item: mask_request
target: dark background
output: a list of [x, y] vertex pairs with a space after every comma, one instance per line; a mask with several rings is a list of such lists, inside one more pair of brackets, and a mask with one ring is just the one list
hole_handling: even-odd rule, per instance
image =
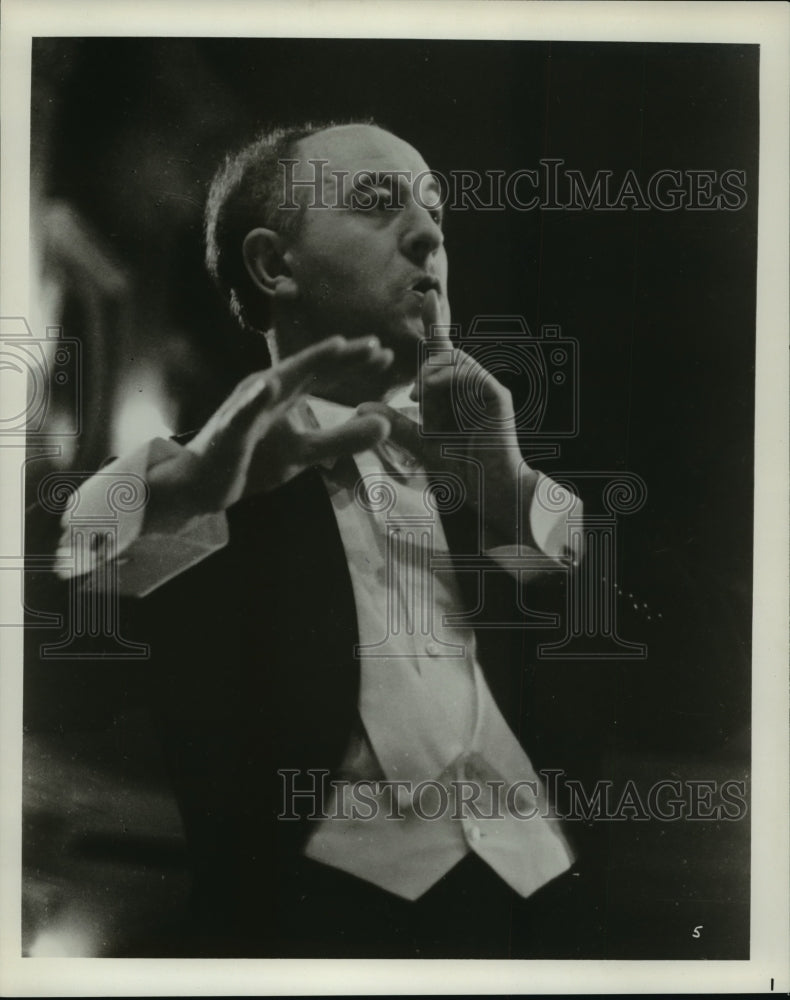
[[[249, 367], [266, 365], [265, 349], [238, 332], [202, 268], [201, 213], [207, 185], [222, 154], [262, 128], [291, 121], [371, 117], [413, 143], [436, 171], [533, 169], [543, 157], [560, 157], [590, 180], [598, 169], [634, 172], [643, 183], [658, 169], [745, 170], [748, 202], [739, 212], [457, 211], [446, 224], [453, 319], [465, 329], [476, 314], [520, 314], [534, 331], [553, 323], [579, 342], [581, 428], [544, 471], [634, 472], [648, 484], [647, 504], [618, 524], [619, 629], [624, 637], [649, 644], [645, 661], [529, 662], [534, 762], [584, 777], [649, 783], [663, 778], [748, 779], [749, 755], [755, 300], [759, 61], [756, 46], [352, 40], [39, 39], [34, 42], [32, 109], [33, 226], [41, 244], [44, 275], [62, 291], [60, 315], [47, 318], [84, 343], [86, 427], [60, 468], [93, 469], [120, 444], [123, 409], [139, 399], [157, 408], [173, 432], [199, 426]], [[177, 913], [182, 889], [177, 820], [156, 780], [156, 753], [134, 711], [114, 710], [111, 737], [100, 722], [121, 672], [111, 681], [95, 666], [56, 667], [28, 662], [26, 699], [30, 885], [29, 940], [76, 896], [115, 927], [103, 949], [108, 954], [148, 919], [164, 880], [173, 888], [168, 905]], [[748, 952], [748, 818], [740, 822], [601, 824], [579, 836], [601, 864], [613, 957], [744, 958]], [[111, 832], [92, 842], [77, 809], [63, 809], [64, 791], [76, 785], [121, 804], [151, 819], [132, 839]], [[87, 888], [102, 863], [114, 880], [131, 879], [121, 918]], [[27, 465], [31, 488], [53, 466], [38, 458]], [[62, 858], [81, 849], [82, 865]]]

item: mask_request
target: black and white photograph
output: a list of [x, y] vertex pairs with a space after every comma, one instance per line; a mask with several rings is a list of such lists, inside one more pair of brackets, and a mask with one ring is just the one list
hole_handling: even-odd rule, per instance
[[[721, 21], [702, 32], [699, 4], [510, 4], [349, 4], [238, 4], [223, 25], [219, 5], [170, 3], [104, 22], [109, 5], [73, 4], [80, 17], [36, 21], [25, 40], [19, 2], [5, 10], [2, 374], [9, 389], [0, 419], [3, 490], [21, 510], [2, 522], [4, 749], [2, 820], [13, 841], [4, 894], [3, 947], [27, 996], [41, 959], [77, 959], [166, 960], [171, 990], [214, 990], [230, 960], [292, 960], [293, 979], [267, 980], [268, 961], [248, 963], [245, 992], [295, 992], [318, 958], [354, 977], [360, 959], [380, 960], [373, 992], [392, 991], [387, 969], [429, 976], [427, 992], [509, 991], [648, 991], [694, 983], [700, 992], [787, 990], [787, 114], [770, 118], [766, 101], [787, 109], [786, 53], [776, 65], [789, 17], [780, 4], [714, 4]], [[63, 974], [105, 992], [90, 963], [65, 962]], [[624, 31], [617, 14], [628, 7], [650, 11]], [[112, 992], [146, 989], [120, 977]], [[25, 219], [17, 246], [8, 220]]]

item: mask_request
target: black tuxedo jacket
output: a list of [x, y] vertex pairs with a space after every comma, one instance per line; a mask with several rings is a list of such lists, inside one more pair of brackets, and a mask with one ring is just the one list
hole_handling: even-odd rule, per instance
[[[294, 800], [299, 820], [279, 819], [285, 807], [283, 771], [297, 771], [296, 786], [311, 791], [317, 771], [331, 778], [342, 761], [357, 714], [360, 663], [353, 655], [358, 633], [352, 584], [332, 505], [320, 474], [310, 469], [273, 493], [242, 500], [228, 511], [230, 544], [141, 599], [124, 600], [120, 627], [124, 637], [149, 644], [152, 656], [145, 664], [37, 664], [33, 650], [43, 631], [29, 633], [27, 720], [32, 727], [43, 689], [52, 701], [53, 676], [68, 684], [70, 698], [97, 706], [103, 700], [113, 708], [132, 696], [146, 703], [155, 720], [186, 833], [195, 890], [195, 909], [201, 924], [224, 926], [229, 940], [238, 940], [234, 927], [272, 929], [284, 900], [293, 896], [302, 874], [301, 849], [311, 830], [310, 813], [321, 814], [322, 786], [318, 780], [315, 796]], [[478, 628], [478, 658], [501, 711], [537, 767], [563, 768], [569, 775], [594, 780], [618, 705], [619, 673], [607, 672], [600, 663], [539, 663], [534, 652], [537, 642], [558, 639], [557, 631], [517, 628]], [[484, 621], [517, 621], [519, 614], [516, 580], [489, 562], [485, 580]], [[451, 553], [479, 553], [476, 516], [464, 508], [442, 519]], [[566, 574], [559, 571], [529, 585], [527, 596], [530, 609], [563, 611]], [[470, 608], [478, 605], [481, 587], [479, 571], [460, 571], [457, 577]], [[583, 857], [585, 832], [576, 825], [567, 833]], [[54, 725], [62, 725], [62, 704], [56, 696]], [[40, 606], [35, 586], [28, 588], [31, 607]]]
[[[300, 864], [300, 850], [311, 828], [309, 814], [321, 810], [321, 783], [316, 781], [316, 797], [294, 800], [300, 820], [278, 819], [285, 810], [283, 770], [300, 772], [293, 780], [297, 788], [312, 789], [316, 772], [327, 772], [329, 780], [341, 764], [357, 714], [360, 662], [352, 655], [358, 634], [351, 579], [331, 502], [319, 473], [310, 469], [273, 493], [241, 501], [229, 511], [230, 544], [142, 599], [126, 603], [124, 625], [130, 636], [150, 643], [153, 655], [147, 669], [151, 696], [172, 781], [180, 804], [195, 873], [196, 903], [203, 912], [246, 921], [260, 915], [261, 901], [287, 893], [290, 879]], [[478, 655], [497, 702], [517, 735], [523, 729], [529, 656], [523, 631], [499, 628], [478, 630]], [[486, 605], [494, 616], [517, 615], [515, 579], [493, 568], [485, 583]], [[451, 552], [477, 552], [476, 517], [463, 510], [443, 520]], [[474, 607], [480, 584], [476, 572], [461, 572], [458, 579]]]
[[[279, 771], [297, 770], [296, 785], [309, 789], [314, 771], [333, 773], [342, 760], [357, 713], [359, 664], [352, 654], [358, 635], [351, 581], [332, 506], [319, 472], [310, 469], [273, 493], [241, 501], [229, 511], [230, 544], [144, 598], [123, 601], [120, 633], [151, 646], [148, 662], [106, 659], [46, 662], [38, 657], [41, 642], [57, 643], [59, 636], [42, 612], [62, 613], [69, 588], [44, 571], [27, 573], [26, 602], [25, 724], [28, 730], [111, 726], [114, 715], [142, 702], [154, 716], [186, 832], [193, 875], [195, 911], [211, 942], [220, 926], [227, 942], [274, 940], [281, 907], [301, 885], [301, 848], [310, 830], [309, 812], [321, 806], [320, 782], [315, 799], [295, 800], [300, 819], [282, 820], [284, 784]], [[621, 634], [649, 642], [650, 660], [640, 663], [539, 661], [536, 643], [558, 639], [557, 631], [519, 628], [477, 629], [478, 657], [498, 705], [537, 768], [560, 769], [592, 786], [621, 744], [675, 746], [684, 735], [666, 701], [686, 715], [695, 707], [692, 684], [704, 685], [701, 649], [721, 674], [736, 644], [723, 634], [726, 648], [713, 650], [701, 622], [681, 633], [679, 625], [688, 622], [689, 586], [682, 587], [675, 562], [664, 568], [655, 556], [650, 564], [656, 602], [663, 601], [664, 616], [647, 635], [640, 620], [632, 633], [626, 616], [632, 600], [620, 606]], [[493, 621], [516, 620], [516, 583], [492, 565], [485, 579], [486, 609]], [[607, 867], [608, 826], [573, 823], [565, 829], [580, 856], [602, 872]], [[34, 508], [27, 514], [27, 553], [52, 552], [60, 532], [58, 517]], [[560, 571], [528, 586], [527, 605], [536, 610], [563, 611], [566, 574]], [[475, 518], [464, 509], [442, 519], [452, 553], [478, 552]], [[694, 718], [694, 739], [714, 742], [725, 730], [704, 686]], [[479, 573], [459, 572], [458, 580], [471, 607], [479, 601]]]

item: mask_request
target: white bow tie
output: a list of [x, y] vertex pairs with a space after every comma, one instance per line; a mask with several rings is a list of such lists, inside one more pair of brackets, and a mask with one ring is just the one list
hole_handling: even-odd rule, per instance
[[[312, 396], [307, 399], [306, 413], [301, 416], [300, 422], [324, 430], [330, 430], [342, 425], [355, 416], [356, 412], [354, 408]], [[372, 449], [390, 469], [398, 473], [410, 473], [416, 467], [417, 463], [413, 456], [390, 440], [386, 440]], [[417, 422], [419, 419], [419, 406], [410, 396], [412, 386], [398, 391], [385, 405]], [[338, 459], [327, 459], [320, 463], [328, 472], [334, 467]]]

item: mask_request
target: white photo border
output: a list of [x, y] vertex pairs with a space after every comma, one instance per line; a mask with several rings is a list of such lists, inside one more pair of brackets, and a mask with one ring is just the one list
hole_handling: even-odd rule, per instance
[[[7, 996], [214, 995], [433, 993], [626, 993], [787, 992], [790, 988], [788, 878], [788, 526], [788, 151], [788, 35], [790, 7], [774, 3], [480, 2], [473, 0], [382, 0], [378, 2], [283, 0], [269, 2], [190, 0], [3, 0], [0, 42], [0, 121], [2, 125], [0, 270], [0, 316], [29, 316], [30, 268], [29, 196], [31, 39], [38, 36], [356, 37], [751, 43], [760, 45], [760, 140], [757, 303], [753, 662], [751, 958], [747, 961], [412, 962], [173, 959], [33, 959], [20, 957], [22, 734], [22, 628], [0, 628], [0, 725], [3, 739], [0, 769], [0, 889], [0, 994]], [[24, 448], [0, 447], [0, 562], [19, 556], [22, 516], [18, 486]], [[20, 608], [21, 573], [5, 573], [0, 591], [1, 622]]]

